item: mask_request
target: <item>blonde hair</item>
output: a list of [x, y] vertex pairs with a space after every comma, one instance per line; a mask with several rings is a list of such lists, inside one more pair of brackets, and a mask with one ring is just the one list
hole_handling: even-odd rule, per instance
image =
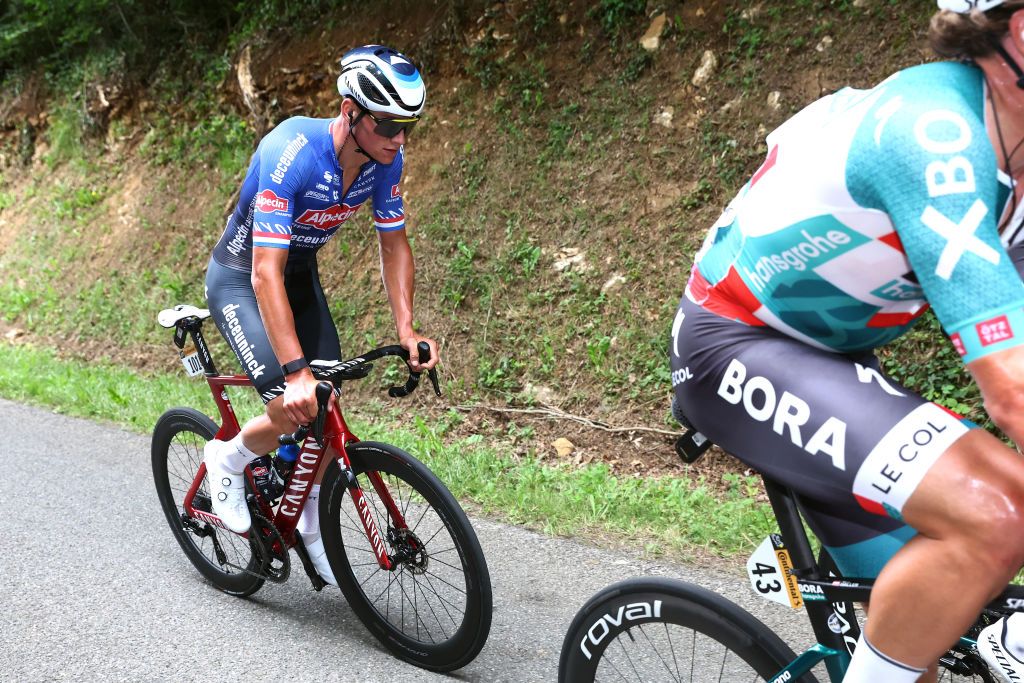
[[1017, 10], [1024, 9], [1024, 0], [1009, 0], [1002, 5], [985, 12], [973, 10], [969, 13], [962, 14], [947, 10], [938, 11], [930, 21], [928, 38], [932, 49], [941, 57], [973, 59], [991, 54], [1008, 30], [1010, 18]]

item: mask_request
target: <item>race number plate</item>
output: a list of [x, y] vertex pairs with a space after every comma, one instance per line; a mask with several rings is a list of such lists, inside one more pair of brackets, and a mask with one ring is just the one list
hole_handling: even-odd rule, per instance
[[193, 344], [189, 343], [184, 348], [179, 351], [179, 355], [186, 372], [189, 377], [194, 377], [202, 373], [203, 369], [197, 349]]
[[753, 589], [764, 598], [797, 609], [803, 607], [803, 600], [796, 577], [791, 574], [792, 562], [779, 534], [771, 534], [760, 545], [747, 562], [747, 570]]

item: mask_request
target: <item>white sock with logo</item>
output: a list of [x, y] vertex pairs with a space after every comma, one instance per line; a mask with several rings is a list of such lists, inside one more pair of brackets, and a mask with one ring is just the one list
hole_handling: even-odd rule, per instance
[[916, 683], [925, 670], [901, 663], [881, 653], [868, 642], [866, 634], [862, 633], [849, 668], [842, 683], [878, 683], [883, 681], [887, 683]]
[[1006, 618], [1006, 625], [1005, 638], [1003, 644], [1007, 651], [1019, 661], [1024, 661], [1024, 613], [1018, 612], [1012, 614]]
[[260, 456], [253, 452], [246, 447], [243, 442], [241, 432], [232, 439], [226, 443], [232, 447], [230, 449], [225, 447], [221, 463], [226, 468], [230, 471], [238, 473], [242, 472], [248, 463]]
[[297, 524], [297, 531], [302, 535], [304, 543], [308, 544], [320, 536], [319, 525], [319, 500], [320, 485], [317, 484], [312, 486]]

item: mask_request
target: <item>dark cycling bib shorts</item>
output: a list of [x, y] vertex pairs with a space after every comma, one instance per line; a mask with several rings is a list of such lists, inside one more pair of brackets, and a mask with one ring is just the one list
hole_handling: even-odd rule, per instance
[[683, 297], [673, 328], [671, 363], [674, 392], [683, 412], [709, 439], [756, 470], [794, 489], [811, 528], [833, 555], [845, 576], [875, 577], [887, 560], [917, 532], [901, 521], [900, 510], [933, 463], [974, 424], [925, 399], [883, 375], [873, 354], [847, 355], [820, 350], [770, 328], [750, 326], [712, 313]]
[[[250, 273], [226, 267], [211, 259], [208, 268], [206, 281], [207, 297], [211, 315], [264, 402], [268, 403], [284, 393], [285, 383], [279, 364], [266, 333], [252, 286]], [[320, 360], [336, 361], [341, 359], [340, 343], [319, 278], [315, 260], [287, 266], [284, 280], [289, 303], [294, 316], [295, 328], [306, 361]]]

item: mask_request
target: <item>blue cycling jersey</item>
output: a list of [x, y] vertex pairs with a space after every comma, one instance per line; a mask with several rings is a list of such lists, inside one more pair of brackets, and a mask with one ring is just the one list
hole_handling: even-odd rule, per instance
[[400, 187], [404, 156], [403, 148], [390, 165], [370, 161], [362, 166], [357, 177], [342, 197], [343, 172], [334, 149], [332, 131], [335, 120], [294, 117], [283, 122], [263, 138], [251, 160], [238, 203], [212, 255], [223, 266], [249, 272], [252, 266], [252, 249], [257, 248], [287, 249], [289, 263], [309, 260], [371, 196], [376, 230], [382, 232], [404, 229], [405, 219]]

